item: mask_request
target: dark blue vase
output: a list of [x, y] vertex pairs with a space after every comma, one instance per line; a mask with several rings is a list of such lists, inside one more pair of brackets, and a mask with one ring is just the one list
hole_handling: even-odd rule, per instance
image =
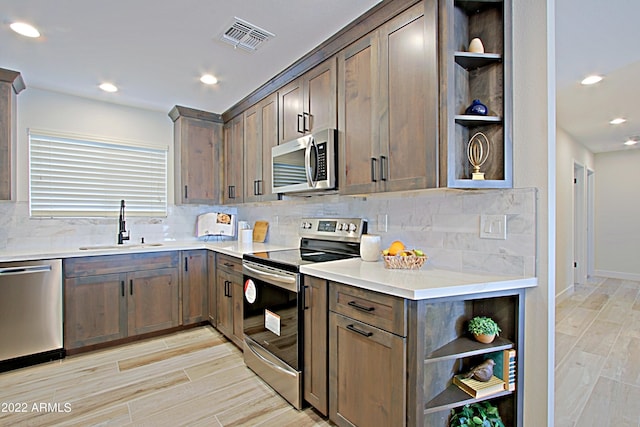
[[487, 107], [483, 104], [477, 99], [475, 99], [470, 106], [466, 109], [465, 113], [468, 115], [487, 115], [488, 111]]

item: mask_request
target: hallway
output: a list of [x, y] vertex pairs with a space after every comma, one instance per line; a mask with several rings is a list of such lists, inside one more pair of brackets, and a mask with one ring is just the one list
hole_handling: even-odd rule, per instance
[[555, 427], [585, 426], [603, 427], [610, 426], [640, 426], [640, 282], [606, 278], [594, 278], [586, 285], [577, 285], [573, 295], [559, 299], [556, 307]]

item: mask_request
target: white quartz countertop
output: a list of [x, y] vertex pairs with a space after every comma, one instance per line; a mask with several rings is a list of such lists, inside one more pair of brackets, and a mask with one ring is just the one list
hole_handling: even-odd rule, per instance
[[152, 252], [184, 250], [206, 249], [240, 258], [245, 253], [269, 251], [294, 248], [264, 243], [241, 243], [237, 241], [218, 241], [214, 242], [192, 241], [172, 241], [168, 242], [139, 244], [85, 246], [86, 249], [75, 248], [71, 249], [65, 248], [47, 248], [25, 251], [0, 251], [0, 262], [27, 261], [32, 260], [81, 257], [92, 256]]
[[495, 274], [461, 272], [432, 268], [428, 264], [417, 270], [385, 269], [382, 259], [377, 262], [365, 262], [358, 258], [348, 259], [301, 266], [300, 271], [305, 274], [399, 297], [416, 300], [474, 294], [497, 291], [512, 290], [537, 286], [537, 277], [504, 276]]

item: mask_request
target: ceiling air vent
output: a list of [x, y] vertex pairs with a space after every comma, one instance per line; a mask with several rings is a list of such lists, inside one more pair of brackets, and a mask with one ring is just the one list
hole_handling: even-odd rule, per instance
[[235, 17], [233, 22], [229, 28], [220, 36], [221, 40], [236, 47], [252, 52], [258, 49], [262, 43], [267, 41], [271, 38], [275, 37], [275, 35], [269, 32], [243, 20]]

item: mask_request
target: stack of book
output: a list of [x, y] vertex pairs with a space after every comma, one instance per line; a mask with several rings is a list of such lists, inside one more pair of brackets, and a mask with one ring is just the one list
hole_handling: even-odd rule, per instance
[[453, 379], [454, 384], [474, 398], [482, 398], [505, 390], [505, 382], [494, 375], [486, 382], [479, 381], [472, 378], [466, 378], [462, 375], [456, 375]]
[[495, 362], [493, 369], [494, 374], [488, 381], [484, 382], [476, 380], [459, 375], [454, 376], [453, 383], [474, 398], [482, 398], [505, 390], [514, 391], [516, 376], [515, 372], [516, 364], [516, 352], [513, 348], [485, 355], [485, 359], [492, 358]]

